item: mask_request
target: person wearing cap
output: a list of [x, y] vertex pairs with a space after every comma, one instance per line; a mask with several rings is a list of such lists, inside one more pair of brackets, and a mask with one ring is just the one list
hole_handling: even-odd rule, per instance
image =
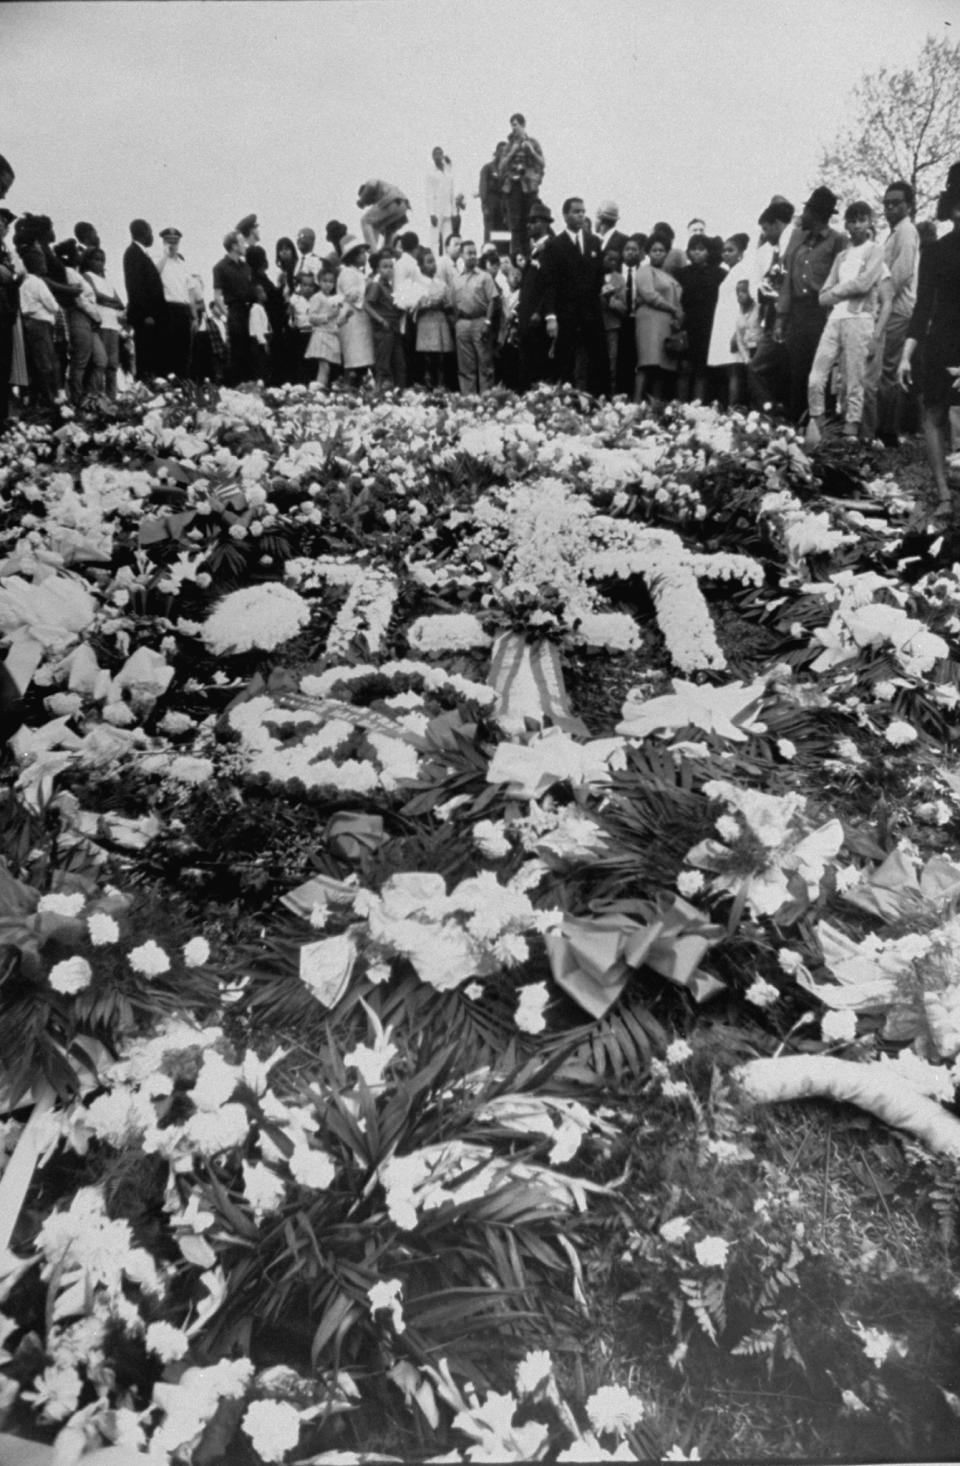
[[595, 224], [595, 233], [600, 242], [602, 253], [613, 251], [621, 257], [628, 237], [618, 229], [619, 209], [616, 203], [608, 200], [601, 203], [597, 209]]
[[538, 141], [527, 133], [525, 116], [516, 111], [510, 118], [510, 132], [498, 162], [500, 187], [505, 209], [507, 226], [511, 232], [510, 253], [525, 251], [527, 247], [527, 222], [534, 199], [538, 196], [545, 170], [545, 155]]
[[430, 221], [429, 247], [439, 254], [448, 235], [459, 232], [459, 216], [465, 206], [464, 197], [456, 192], [451, 160], [442, 147], [438, 146], [432, 149], [432, 168], [428, 171], [426, 179], [426, 195], [427, 211]]
[[134, 335], [135, 373], [138, 380], [145, 380], [161, 374], [163, 370], [162, 349], [165, 302], [163, 287], [158, 268], [151, 253], [154, 237], [149, 222], [136, 218], [130, 225], [131, 242], [123, 254], [123, 272], [128, 303], [127, 318]]
[[235, 227], [236, 231], [243, 238], [245, 250], [249, 247], [259, 245], [260, 241], [260, 231], [258, 219], [254, 212], [243, 217]]
[[186, 378], [189, 373], [195, 310], [190, 273], [178, 247], [182, 236], [180, 229], [170, 226], [160, 231], [160, 237], [163, 242], [163, 252], [159, 266], [166, 304], [161, 347], [164, 373]]
[[230, 230], [223, 239], [224, 255], [214, 268], [213, 282], [216, 311], [226, 323], [227, 341], [229, 358], [226, 382], [232, 386], [250, 378], [250, 345], [249, 324], [250, 308], [257, 295], [252, 272], [246, 261], [244, 244], [241, 234]]
[[374, 365], [375, 357], [372, 323], [364, 308], [367, 279], [365, 272], [367, 250], [364, 241], [348, 233], [341, 242], [340, 250], [342, 262], [337, 282], [338, 291], [343, 300], [338, 323], [338, 331], [345, 375], [349, 384], [354, 386], [358, 384], [364, 372]]
[[22, 263], [12, 246], [7, 241], [7, 235], [16, 215], [4, 207], [0, 207], [0, 432], [5, 427], [9, 414], [10, 385], [14, 350], [14, 339], [19, 320], [20, 308], [19, 287], [26, 274]]
[[830, 220], [837, 210], [837, 197], [829, 187], [822, 185], [814, 189], [803, 208], [799, 227], [793, 234], [784, 261], [784, 278], [778, 296], [773, 338], [785, 344], [788, 379], [788, 416], [799, 423], [807, 411], [809, 374], [830, 309], [820, 305], [819, 296], [836, 258], [848, 245], [848, 237], [830, 226]]
[[775, 341], [773, 333], [776, 322], [776, 307], [784, 277], [784, 259], [792, 237], [793, 205], [784, 196], [774, 195], [768, 205], [759, 215], [760, 241], [754, 253], [752, 264], [752, 291], [759, 304], [759, 342], [747, 368], [747, 373], [750, 402], [755, 408], [774, 407], [787, 401], [788, 379], [785, 348], [782, 342]]

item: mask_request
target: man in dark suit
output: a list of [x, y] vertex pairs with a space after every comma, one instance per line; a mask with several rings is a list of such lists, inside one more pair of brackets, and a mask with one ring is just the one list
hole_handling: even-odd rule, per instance
[[538, 199], [532, 205], [527, 221], [530, 246], [521, 274], [516, 314], [518, 338], [519, 372], [519, 389], [526, 392], [533, 384], [547, 379], [547, 344], [541, 306], [542, 284], [542, 253], [552, 236], [553, 216], [546, 205]]
[[141, 381], [161, 374], [163, 370], [162, 351], [164, 337], [165, 299], [162, 281], [158, 268], [149, 251], [155, 241], [151, 227], [145, 220], [135, 219], [130, 225], [131, 242], [122, 258], [127, 299], [127, 319], [133, 331], [135, 348], [135, 375]]
[[543, 249], [541, 310], [546, 324], [546, 333], [552, 345], [556, 380], [571, 383], [597, 396], [608, 391], [608, 359], [601, 307], [601, 291], [603, 280], [603, 259], [599, 240], [585, 230], [585, 208], [582, 198], [570, 197], [563, 204], [564, 229]]

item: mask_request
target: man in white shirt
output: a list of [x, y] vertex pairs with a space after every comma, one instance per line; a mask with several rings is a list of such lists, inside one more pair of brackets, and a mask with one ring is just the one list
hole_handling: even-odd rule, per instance
[[295, 275], [309, 274], [318, 279], [323, 267], [323, 262], [319, 254], [315, 252], [316, 236], [314, 229], [305, 226], [297, 233], [297, 240], [298, 260]]
[[59, 306], [41, 275], [28, 272], [20, 285], [20, 306], [24, 335], [24, 342], [29, 371], [33, 406], [56, 415], [58, 394], [60, 389], [59, 369], [54, 341], [54, 327], [59, 311]]
[[163, 242], [163, 253], [159, 265], [166, 306], [163, 324], [162, 356], [164, 373], [183, 378], [189, 373], [194, 315], [191, 274], [179, 249], [182, 232], [171, 226], [160, 231], [160, 238]]
[[916, 283], [919, 255], [919, 236], [913, 218], [915, 207], [915, 191], [907, 181], [897, 180], [886, 186], [882, 207], [890, 232], [884, 244], [884, 262], [889, 272], [892, 300], [880, 342], [868, 365], [863, 420], [863, 437], [869, 441], [878, 435], [889, 447], [897, 442], [902, 428], [902, 420], [907, 399], [898, 382], [898, 366], [916, 300]]
[[437, 146], [432, 151], [433, 166], [426, 176], [426, 201], [430, 224], [429, 245], [439, 259], [445, 239], [454, 231], [454, 221], [465, 205], [464, 197], [456, 192], [451, 160], [442, 147]]
[[437, 258], [437, 276], [452, 288], [456, 278], [463, 273], [462, 246], [462, 241], [459, 236], [451, 234], [446, 239], [446, 245], [445, 252]]

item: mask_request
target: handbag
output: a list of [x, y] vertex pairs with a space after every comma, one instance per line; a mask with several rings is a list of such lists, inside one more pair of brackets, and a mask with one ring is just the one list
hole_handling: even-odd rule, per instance
[[686, 354], [689, 348], [689, 339], [687, 331], [682, 328], [675, 328], [664, 338], [663, 349], [666, 355], [674, 359], [680, 358]]

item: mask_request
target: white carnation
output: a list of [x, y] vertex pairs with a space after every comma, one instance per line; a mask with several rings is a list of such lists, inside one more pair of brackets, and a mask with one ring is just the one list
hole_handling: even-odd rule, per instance
[[166, 952], [152, 939], [131, 951], [128, 956], [128, 960], [133, 970], [145, 976], [151, 977], [160, 975], [170, 970], [170, 962]]
[[202, 637], [209, 650], [216, 655], [243, 653], [253, 649], [272, 650], [295, 636], [310, 622], [310, 606], [297, 592], [275, 581], [238, 590], [226, 596], [213, 611], [203, 627]]
[[89, 963], [81, 956], [73, 956], [54, 965], [49, 972], [49, 983], [55, 991], [67, 995], [71, 995], [86, 989], [92, 980], [93, 971]]

